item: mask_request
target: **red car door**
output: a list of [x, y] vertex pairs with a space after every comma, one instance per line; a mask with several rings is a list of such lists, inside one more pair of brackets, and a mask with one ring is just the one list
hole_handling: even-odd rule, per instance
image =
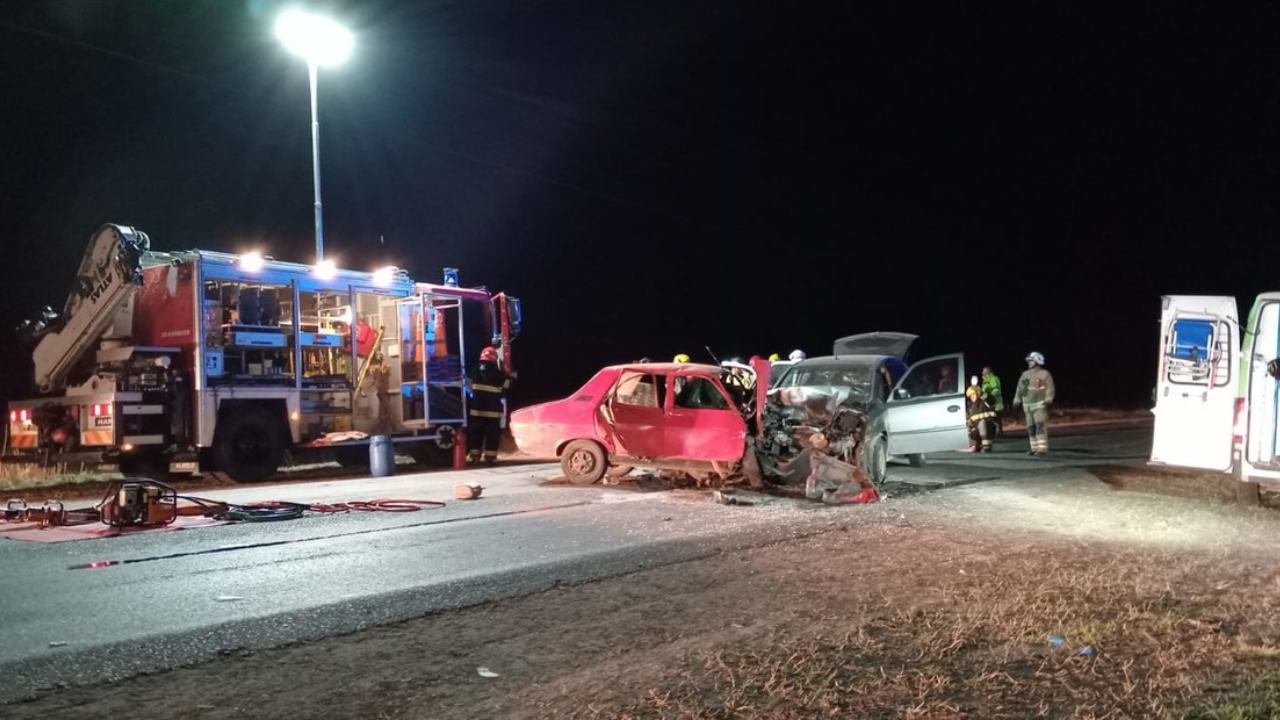
[[664, 457], [708, 461], [737, 461], [743, 457], [746, 424], [720, 383], [707, 377], [676, 374], [669, 384], [674, 390], [668, 399], [668, 409], [666, 413]]
[[649, 458], [664, 457], [664, 404], [666, 385], [666, 376], [647, 373], [623, 372], [606, 400], [607, 414], [610, 418], [615, 442], [618, 454]]

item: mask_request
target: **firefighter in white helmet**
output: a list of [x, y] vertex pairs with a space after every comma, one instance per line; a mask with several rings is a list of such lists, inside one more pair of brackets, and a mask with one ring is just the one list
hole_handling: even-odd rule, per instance
[[789, 360], [794, 363], [795, 362], [804, 361], [807, 357], [806, 353], [803, 350], [797, 349], [791, 352], [789, 356]]
[[1046, 360], [1040, 352], [1030, 352], [1026, 358], [1028, 368], [1019, 379], [1013, 402], [1014, 409], [1021, 406], [1025, 414], [1027, 431], [1030, 444], [1029, 455], [1042, 455], [1048, 453], [1048, 433], [1046, 423], [1048, 411], [1055, 399], [1055, 384], [1052, 376], [1044, 366]]

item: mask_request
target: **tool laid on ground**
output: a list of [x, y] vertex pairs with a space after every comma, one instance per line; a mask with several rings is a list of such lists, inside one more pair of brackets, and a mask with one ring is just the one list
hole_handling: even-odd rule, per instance
[[[329, 514], [356, 511], [389, 512], [412, 512], [431, 507], [444, 507], [443, 501], [392, 498], [336, 503], [299, 503], [278, 501], [244, 504], [229, 503], [200, 497], [179, 495], [176, 489], [166, 483], [146, 478], [128, 478], [110, 483], [102, 501], [93, 507], [77, 510], [66, 510], [60, 501], [50, 500], [37, 507], [20, 498], [10, 499], [3, 510], [3, 520], [12, 523], [37, 523], [40, 528], [100, 523], [116, 528], [162, 527], [172, 524], [181, 516], [191, 517], [196, 516], [235, 522], [256, 522], [298, 519], [306, 513]], [[458, 486], [472, 488], [467, 499], [478, 497], [481, 489], [477, 484], [465, 484]]]
[[469, 500], [479, 498], [483, 490], [482, 486], [476, 483], [459, 483], [454, 485], [453, 490], [453, 494], [456, 499], [465, 500]]
[[177, 519], [177, 492], [173, 487], [158, 481], [147, 479], [129, 479], [114, 482], [109, 486], [103, 501], [97, 506], [103, 523], [113, 527], [167, 525]]

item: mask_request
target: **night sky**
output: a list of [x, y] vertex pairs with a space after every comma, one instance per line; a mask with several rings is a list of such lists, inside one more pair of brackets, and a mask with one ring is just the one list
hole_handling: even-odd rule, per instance
[[[924, 337], [915, 356], [964, 350], [970, 364], [994, 363], [1010, 386], [1028, 350], [1042, 351], [1058, 381], [1060, 402], [1143, 407], [1154, 383], [1160, 294], [1235, 294], [1246, 312], [1253, 295], [1280, 286], [1263, 251], [1280, 232], [1280, 12], [1275, 5], [1177, 4], [1081, 9], [1074, 3], [974, 3], [535, 0], [354, 1], [311, 4], [330, 12], [357, 33], [353, 59], [319, 78], [326, 256], [355, 269], [399, 264], [420, 280], [438, 281], [441, 266], [460, 266], [463, 282], [507, 290], [525, 301], [526, 329], [515, 350], [522, 381], [517, 405], [566, 393], [603, 364], [686, 352], [700, 359], [803, 350], [823, 355], [838, 336], [873, 330], [913, 331]], [[61, 308], [89, 235], [105, 221], [133, 225], [149, 233], [155, 249], [264, 250], [277, 258], [307, 262], [314, 253], [308, 96], [305, 65], [276, 42], [271, 22], [284, 3], [260, 0], [50, 1], [7, 3], [0, 21], [0, 176], [4, 258], [0, 265], [0, 335], [44, 303]], [[1, 400], [28, 394], [29, 369], [11, 338], [0, 343]]]

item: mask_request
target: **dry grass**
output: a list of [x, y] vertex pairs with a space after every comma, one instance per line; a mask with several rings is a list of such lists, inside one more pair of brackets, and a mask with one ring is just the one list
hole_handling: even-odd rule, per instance
[[71, 469], [65, 466], [57, 466], [45, 467], [35, 463], [0, 463], [0, 491], [20, 491], [54, 486], [73, 485], [100, 481], [103, 476], [97, 473]]
[[[979, 579], [948, 590], [943, 602], [908, 610], [887, 608], [852, 627], [824, 621], [810, 635], [758, 638], [748, 647], [723, 648], [694, 654], [631, 704], [597, 711], [597, 718], [814, 718], [819, 717], [984, 718], [1063, 717], [1094, 718], [1194, 717], [1199, 718], [1280, 718], [1280, 684], [1275, 673], [1280, 652], [1280, 625], [1275, 617], [1277, 581], [1274, 573], [1244, 588], [1212, 580], [1213, 567], [1204, 566], [1171, 582], [1166, 563], [1178, 561], [1176, 556], [1151, 557], [1152, 565], [1117, 557], [1089, 563], [1047, 555], [1030, 562], [1001, 561], [971, 569]], [[1050, 635], [1066, 638], [1063, 647], [1049, 643]], [[1079, 651], [1088, 645], [1097, 653], [1089, 657]]]

